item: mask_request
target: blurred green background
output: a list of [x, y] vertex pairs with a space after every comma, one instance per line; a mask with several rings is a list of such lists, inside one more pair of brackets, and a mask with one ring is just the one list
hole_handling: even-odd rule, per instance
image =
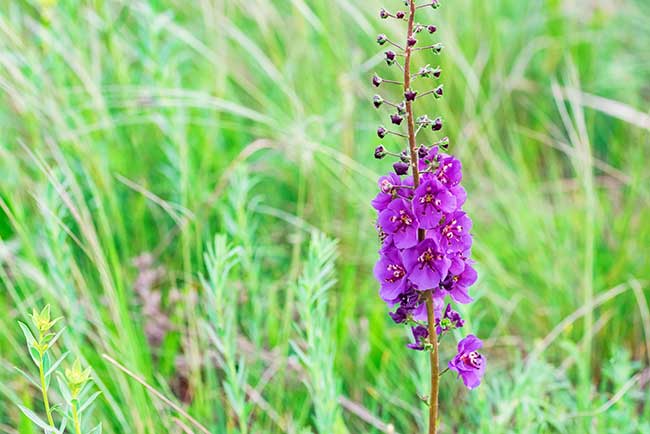
[[[108, 433], [195, 433], [198, 428], [103, 356], [110, 356], [215, 433], [423, 433], [426, 409], [417, 396], [428, 394], [426, 355], [406, 350], [407, 330], [392, 324], [371, 272], [378, 246], [369, 202], [376, 192], [376, 178], [390, 167], [372, 158], [376, 127], [387, 120], [370, 105], [372, 72], [390, 77], [374, 39], [379, 32], [401, 41], [404, 26], [376, 18], [380, 6], [397, 11], [404, 3], [397, 0], [149, 0], [3, 0], [0, 9], [0, 433], [38, 433], [17, 408], [18, 403], [43, 414], [39, 392], [13, 368], [33, 371], [17, 321], [48, 302], [67, 328], [55, 352], [71, 351], [90, 367], [100, 396], [87, 418], [88, 429], [100, 422]], [[441, 433], [650, 433], [650, 289], [650, 112], [650, 4], [645, 0], [448, 0], [439, 11], [421, 10], [419, 21], [440, 26], [435, 38], [446, 45], [441, 57], [422, 52], [415, 62], [442, 66], [446, 98], [419, 105], [421, 112], [444, 117], [453, 152], [463, 161], [480, 280], [472, 290], [477, 302], [460, 310], [469, 319], [464, 330], [485, 338], [488, 369], [482, 387], [469, 393], [451, 374], [442, 378]], [[226, 235], [236, 264], [226, 273], [223, 238], [212, 247], [215, 234]], [[456, 346], [451, 338], [443, 342], [443, 364]], [[398, 151], [401, 143], [386, 139], [385, 146]]]

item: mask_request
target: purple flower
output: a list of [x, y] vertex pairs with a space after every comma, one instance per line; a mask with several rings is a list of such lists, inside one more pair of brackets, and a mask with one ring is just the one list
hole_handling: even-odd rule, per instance
[[451, 304], [447, 304], [444, 314], [440, 315], [436, 313], [436, 332], [438, 335], [442, 333], [456, 328], [460, 328], [464, 326], [464, 321], [461, 317], [459, 313], [455, 311], [451, 308]]
[[463, 271], [459, 275], [449, 274], [440, 285], [440, 289], [446, 291], [451, 297], [455, 301], [462, 304], [467, 304], [473, 301], [473, 299], [468, 293], [468, 288], [476, 282], [478, 276], [472, 265], [466, 264]]
[[392, 249], [387, 249], [376, 264], [374, 268], [374, 273], [381, 286], [380, 291], [380, 296], [384, 301], [389, 302], [394, 300], [405, 290], [407, 283], [406, 274], [406, 270], [403, 265], [399, 252], [396, 247]]
[[439, 244], [444, 247], [446, 251], [456, 252], [469, 250], [473, 241], [469, 232], [472, 226], [472, 222], [468, 216], [462, 211], [457, 211], [446, 216], [445, 221], [442, 225], [438, 234], [439, 240]]
[[436, 173], [436, 176], [446, 187], [451, 188], [457, 185], [461, 182], [462, 178], [462, 167], [460, 161], [453, 157], [447, 156], [440, 160], [440, 165]]
[[428, 180], [420, 185], [415, 191], [413, 202], [413, 207], [421, 228], [428, 229], [432, 229], [438, 225], [444, 213], [452, 213], [456, 208], [456, 197], [437, 180]]
[[408, 279], [422, 291], [432, 288], [436, 288], [447, 275], [451, 261], [443, 254], [435, 240], [428, 238], [419, 243], [414, 247], [408, 249], [403, 252], [403, 261], [408, 271]]
[[414, 337], [415, 343], [411, 343], [406, 346], [409, 348], [418, 351], [424, 351], [426, 341], [429, 335], [427, 328], [423, 326], [417, 326], [415, 327], [411, 327], [411, 330]]
[[392, 201], [388, 207], [380, 213], [378, 220], [379, 224], [386, 233], [393, 235], [393, 241], [397, 248], [404, 249], [412, 247], [417, 244], [418, 223], [413, 213], [409, 202], [403, 199], [399, 198]]
[[482, 341], [473, 335], [469, 335], [458, 343], [458, 353], [448, 364], [449, 369], [455, 371], [462, 378], [463, 382], [468, 389], [473, 389], [480, 385], [481, 379], [484, 374], [486, 363], [486, 358], [476, 351], [482, 347]]

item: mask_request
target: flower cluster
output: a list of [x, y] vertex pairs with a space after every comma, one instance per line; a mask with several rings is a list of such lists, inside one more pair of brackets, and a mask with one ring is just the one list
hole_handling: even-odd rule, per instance
[[[449, 141], [446, 137], [430, 145], [417, 145], [417, 134], [429, 127], [434, 133], [443, 129], [443, 120], [439, 116], [431, 120], [426, 114], [416, 118], [413, 112], [413, 103], [425, 96], [444, 97], [443, 85], [438, 85], [432, 90], [420, 92], [411, 87], [412, 81], [429, 79], [438, 80], [442, 73], [441, 68], [426, 65], [413, 75], [410, 70], [411, 55], [417, 50], [428, 50], [438, 55], [444, 47], [439, 43], [422, 47], [418, 46], [417, 34], [424, 31], [430, 34], [437, 32], [437, 26], [416, 24], [413, 16], [416, 10], [425, 6], [440, 7], [439, 1], [416, 7], [407, 2], [411, 12], [381, 10], [380, 17], [408, 21], [409, 29], [405, 45], [401, 46], [382, 34], [376, 38], [380, 45], [390, 44], [392, 48], [383, 54], [389, 67], [397, 64], [404, 77], [403, 81], [390, 80], [374, 75], [372, 82], [375, 87], [381, 87], [385, 83], [400, 85], [403, 99], [394, 103], [380, 95], [375, 95], [372, 102], [375, 107], [388, 106], [395, 110], [390, 115], [391, 124], [398, 126], [405, 122], [408, 130], [406, 134], [380, 126], [376, 133], [381, 140], [390, 135], [407, 140], [407, 149], [391, 153], [384, 145], [379, 145], [374, 152], [375, 159], [394, 157], [393, 172], [380, 178], [378, 182], [379, 192], [371, 203], [378, 213], [377, 228], [381, 242], [380, 257], [374, 268], [374, 274], [380, 284], [380, 296], [391, 308], [390, 316], [396, 323], [410, 325], [415, 342], [407, 346], [415, 350], [431, 350], [439, 339], [430, 335], [434, 332], [439, 335], [464, 326], [464, 321], [447, 300], [464, 305], [473, 301], [468, 290], [478, 279], [470, 257], [472, 242], [472, 221], [462, 208], [468, 196], [462, 185], [462, 166], [460, 161], [448, 153]], [[477, 387], [485, 368], [485, 358], [475, 351], [481, 346], [480, 340], [472, 334], [460, 342], [457, 355], [447, 366], [457, 372], [468, 388]]]

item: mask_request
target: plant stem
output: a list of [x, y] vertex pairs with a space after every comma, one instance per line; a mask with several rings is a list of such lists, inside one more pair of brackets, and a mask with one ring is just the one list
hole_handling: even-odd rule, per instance
[[81, 434], [80, 422], [77, 409], [77, 405], [73, 401], [72, 404], [72, 413], [75, 432], [75, 434]]
[[[428, 290], [425, 295], [426, 299], [429, 341], [433, 349], [429, 354], [430, 362], [431, 392], [429, 402], [429, 425], [428, 434], [435, 434], [437, 430], [438, 406], [439, 372], [438, 349], [438, 342], [436, 338], [435, 321], [435, 315], [433, 301], [432, 290]], [[413, 112], [413, 103], [407, 100], [406, 105], [409, 144], [414, 184], [415, 189], [419, 184], [419, 165], [416, 139], [415, 124], [415, 120]], [[407, 41], [406, 45], [404, 67], [404, 91], [410, 90], [411, 76], [410, 71], [412, 50]], [[407, 38], [412, 38], [413, 32], [416, 6], [414, 0], [410, 0], [409, 5], [410, 11], [408, 19], [408, 23]], [[425, 235], [423, 230], [418, 230], [418, 238], [421, 242]]]
[[41, 387], [42, 395], [48, 422], [51, 427], [56, 428], [52, 417], [51, 410], [47, 394], [47, 389], [44, 368], [43, 354], [40, 352], [39, 372]]

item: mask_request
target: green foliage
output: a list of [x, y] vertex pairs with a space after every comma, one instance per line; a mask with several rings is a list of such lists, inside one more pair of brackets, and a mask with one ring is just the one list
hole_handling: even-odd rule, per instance
[[[52, 419], [73, 431], [70, 385], [61, 373], [71, 352], [92, 370], [93, 387], [81, 388], [77, 410], [83, 422], [94, 420], [108, 433], [180, 433], [200, 429], [177, 409], [183, 409], [211, 432], [415, 432], [423, 429], [423, 407], [417, 394], [427, 395], [426, 359], [404, 349], [408, 333], [390, 322], [372, 276], [377, 247], [369, 201], [376, 192], [376, 176], [387, 167], [372, 160], [378, 116], [372, 109], [369, 78], [381, 61], [374, 35], [394, 32], [390, 22], [375, 19], [379, 6], [397, 8], [399, 2], [267, 0], [179, 2], [174, 0], [0, 1], [0, 355], [0, 431], [41, 432], [49, 425], [42, 392], [62, 407], [51, 406]], [[478, 301], [462, 313], [472, 321], [468, 328], [486, 339], [488, 366], [485, 385], [468, 394], [450, 374], [442, 379], [442, 432], [647, 432], [650, 408], [647, 402], [650, 325], [647, 318], [650, 202], [648, 108], [650, 9], [644, 0], [602, 1], [453, 0], [445, 3], [433, 21], [446, 48], [445, 56], [420, 59], [444, 70], [445, 98], [422, 105], [430, 115], [442, 115], [452, 151], [463, 160], [480, 279], [473, 293]], [[36, 325], [15, 325], [36, 305], [49, 305], [66, 318], [66, 332], [57, 336], [57, 322], [39, 337]], [[132, 259], [150, 251], [152, 268], [132, 267]], [[103, 354], [119, 361], [142, 381], [124, 375]], [[142, 302], [137, 287], [149, 282], [153, 299]], [[41, 327], [50, 326], [49, 311], [38, 311]], [[43, 371], [43, 383], [27, 367], [33, 363]], [[386, 140], [385, 147], [397, 152], [401, 144]], [[327, 235], [309, 241], [313, 230]]]

